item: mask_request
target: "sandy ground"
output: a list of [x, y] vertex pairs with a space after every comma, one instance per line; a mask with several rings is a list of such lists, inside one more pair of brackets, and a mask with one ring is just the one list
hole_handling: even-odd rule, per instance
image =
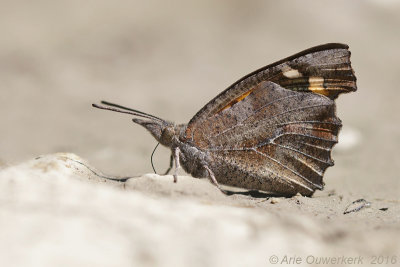
[[[319, 230], [314, 233], [307, 227], [290, 241], [299, 246], [290, 250], [282, 244], [289, 241], [290, 227], [282, 228], [275, 240], [281, 256], [287, 253], [295, 254], [302, 245], [303, 238], [309, 234], [324, 244], [330, 255], [340, 256], [347, 251], [352, 255], [400, 257], [400, 248], [391, 241], [400, 238], [399, 209], [399, 175], [400, 157], [398, 153], [400, 137], [398, 93], [400, 29], [400, 1], [344, 1], [199, 1], [192, 3], [185, 1], [74, 1], [12, 1], [2, 0], [0, 11], [0, 79], [2, 87], [0, 101], [0, 166], [7, 168], [45, 154], [68, 152], [76, 154], [104, 173], [115, 175], [139, 175], [152, 172], [149, 156], [156, 143], [146, 131], [130, 122], [131, 117], [94, 110], [90, 104], [104, 99], [132, 107], [178, 123], [187, 122], [204, 104], [237, 79], [258, 68], [309, 47], [328, 42], [347, 42], [352, 52], [352, 64], [358, 79], [358, 92], [340, 97], [337, 101], [338, 113], [344, 125], [339, 145], [333, 151], [335, 166], [327, 171], [324, 180], [327, 187], [312, 198], [279, 199], [277, 204], [248, 196], [221, 196], [208, 187], [197, 190], [198, 183], [208, 182], [188, 178], [176, 185], [157, 179], [154, 186], [145, 186], [150, 179], [144, 179], [140, 185], [127, 187], [126, 191], [146, 197], [153, 196], [160, 202], [186, 198], [215, 206], [256, 211], [240, 213], [243, 217], [261, 213], [268, 219], [288, 225], [299, 216], [299, 222], [308, 222]], [[346, 215], [342, 213], [349, 203], [362, 198], [372, 203], [371, 207]], [[159, 173], [167, 167], [169, 160], [168, 150], [160, 148], [153, 159]], [[9, 201], [3, 196], [1, 204], [3, 222], [18, 220]], [[278, 253], [267, 243], [260, 242], [257, 249], [261, 250], [266, 264], [270, 256]], [[154, 234], [151, 239], [137, 239], [149, 245], [167, 236]], [[15, 238], [0, 231], [2, 247]], [[49, 238], [39, 253], [46, 255], [53, 240]], [[17, 240], [25, 249], [30, 241], [22, 238]], [[49, 217], [63, 211], [49, 209]], [[111, 194], [127, 193], [113, 187]], [[207, 232], [190, 238], [207, 238]], [[29, 204], [29, 199], [19, 198], [22, 204]], [[178, 248], [190, 241], [181, 239]], [[15, 259], [22, 253], [15, 248]], [[101, 240], [100, 236], [94, 235], [92, 241]], [[300, 252], [312, 253], [314, 246], [309, 249]], [[148, 226], [136, 230], [151, 231]], [[18, 176], [6, 175], [11, 181]], [[295, 222], [291, 227], [301, 227]], [[207, 244], [199, 243], [201, 249]], [[130, 246], [124, 242], [121, 247]]]

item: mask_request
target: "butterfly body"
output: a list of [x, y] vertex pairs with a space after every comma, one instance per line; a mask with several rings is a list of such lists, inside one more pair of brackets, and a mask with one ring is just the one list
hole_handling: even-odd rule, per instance
[[242, 78], [209, 102], [186, 124], [176, 125], [151, 115], [106, 102], [102, 103], [136, 112], [132, 114], [146, 119], [133, 118], [133, 121], [143, 126], [162, 144], [170, 148], [177, 168], [181, 166], [194, 177], [208, 177], [216, 185], [222, 184], [250, 189], [262, 190], [280, 195], [293, 195], [300, 193], [310, 197], [317, 189], [322, 190], [324, 184], [322, 180], [325, 170], [334, 164], [330, 156], [332, 147], [338, 142], [337, 138], [341, 125], [340, 119], [336, 117], [336, 106], [334, 100], [339, 94], [356, 90], [356, 80], [349, 61], [350, 53], [346, 45], [338, 44], [328, 44], [309, 49], [260, 69]]

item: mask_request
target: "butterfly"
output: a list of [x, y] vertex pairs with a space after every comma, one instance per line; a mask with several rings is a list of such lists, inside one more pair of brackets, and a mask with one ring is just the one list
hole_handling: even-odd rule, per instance
[[330, 43], [311, 48], [261, 68], [245, 76], [230, 86], [210, 101], [186, 124], [177, 124], [140, 111], [104, 101], [99, 105], [93, 104], [94, 107], [134, 115], [133, 122], [139, 124], [148, 130], [159, 143], [171, 149], [171, 164], [175, 162], [174, 182], [177, 182], [177, 170], [181, 167], [193, 176], [207, 178], [222, 191], [220, 184], [254, 190], [265, 191], [276, 195], [291, 196], [299, 193], [305, 196], [310, 196], [317, 190], [323, 190], [323, 176], [327, 168], [334, 165], [331, 155], [332, 148], [338, 141], [338, 134], [342, 126], [341, 121], [336, 115], [336, 106], [334, 100], [342, 93], [357, 91], [356, 79], [350, 60], [350, 52], [346, 44]]

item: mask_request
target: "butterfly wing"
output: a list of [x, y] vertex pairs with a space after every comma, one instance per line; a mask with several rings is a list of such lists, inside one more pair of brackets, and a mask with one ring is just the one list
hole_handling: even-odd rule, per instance
[[[306, 195], [312, 194], [317, 189], [322, 189], [323, 185], [322, 178], [326, 168], [333, 165], [330, 154], [332, 148], [337, 142], [337, 136], [341, 126], [341, 121], [335, 116], [335, 105], [334, 101], [322, 95], [291, 91], [271, 82], [262, 82], [256, 86], [246, 98], [231, 107], [216, 114], [203, 123], [202, 128], [194, 132], [193, 140], [197, 147], [209, 154], [213, 162], [225, 168], [213, 168], [218, 181], [225, 184], [282, 193], [301, 192]], [[221, 173], [220, 170], [237, 170], [230, 173]], [[275, 185], [271, 185], [267, 182], [273, 180], [279, 181]], [[263, 182], [257, 185], [257, 180]]]
[[212, 159], [211, 166], [219, 183], [286, 194], [293, 194], [300, 192], [305, 195], [310, 195], [317, 189], [323, 189], [322, 177], [327, 167], [334, 165], [331, 156], [331, 149], [337, 142], [337, 136], [342, 123], [336, 116], [334, 99], [340, 94], [356, 90], [356, 80], [350, 62], [350, 54], [346, 45], [338, 44], [328, 44], [309, 49], [251, 73], [235, 83], [212, 100], [195, 115], [188, 125], [185, 134], [185, 141], [208, 153]]
[[332, 99], [336, 99], [339, 94], [356, 91], [356, 78], [352, 69], [350, 59], [350, 52], [347, 45], [331, 43], [311, 48], [289, 57], [259, 69], [247, 75], [233, 84], [213, 99], [200, 110], [189, 122], [187, 131], [186, 138], [191, 139], [192, 134], [205, 120], [224, 109], [228, 108], [246, 97], [256, 85], [263, 81], [271, 81], [276, 83], [287, 89], [300, 92], [313, 92], [327, 96]]

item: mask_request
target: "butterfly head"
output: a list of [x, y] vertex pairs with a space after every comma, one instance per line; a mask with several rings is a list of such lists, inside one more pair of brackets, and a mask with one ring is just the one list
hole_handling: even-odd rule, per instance
[[92, 104], [93, 107], [105, 110], [128, 114], [136, 116], [132, 120], [132, 121], [142, 126], [148, 130], [158, 142], [165, 146], [171, 147], [174, 141], [175, 136], [177, 136], [176, 132], [181, 129], [172, 123], [150, 114], [141, 111], [126, 107], [116, 104], [105, 101], [101, 101], [102, 105]]

